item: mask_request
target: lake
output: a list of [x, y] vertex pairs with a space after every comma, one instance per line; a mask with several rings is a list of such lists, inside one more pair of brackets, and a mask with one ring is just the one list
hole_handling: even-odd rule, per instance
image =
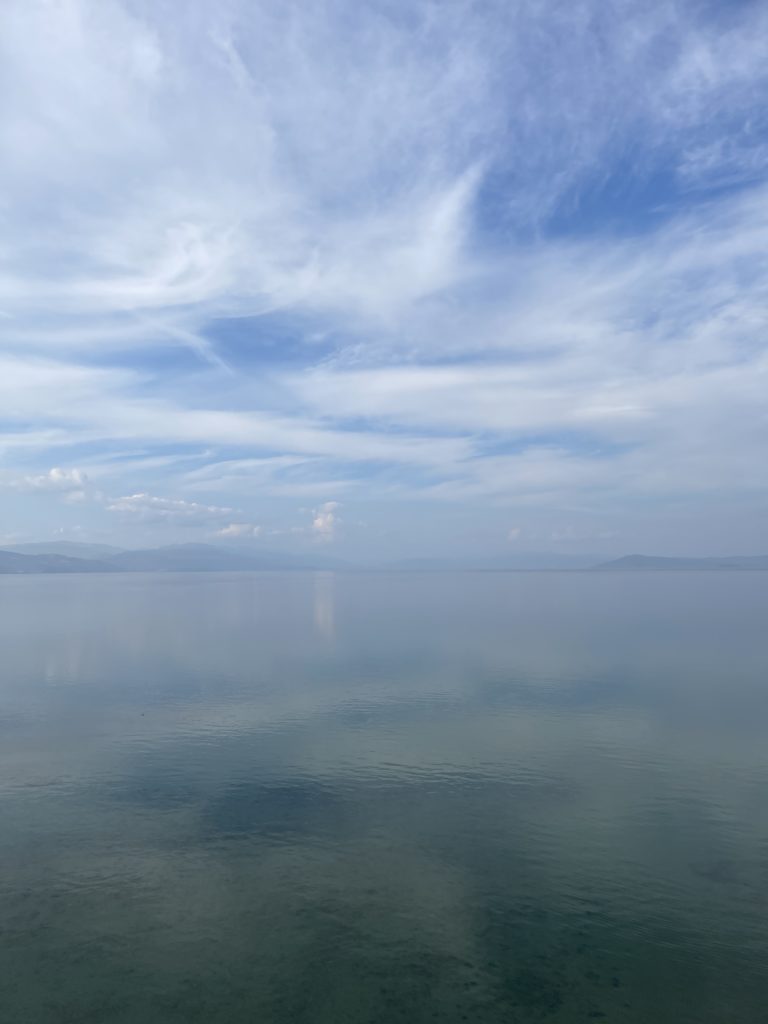
[[768, 1021], [768, 573], [693, 573], [197, 574], [0, 577], [0, 1016], [11, 1024], [268, 1024], [272, 1022], [544, 1024], [749, 1024]]

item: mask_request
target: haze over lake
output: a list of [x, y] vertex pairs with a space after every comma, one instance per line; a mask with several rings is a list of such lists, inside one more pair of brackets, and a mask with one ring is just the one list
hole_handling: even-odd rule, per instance
[[0, 1002], [3, 1019], [19, 1024], [72, 1022], [386, 1024], [393, 1022], [748, 1024], [765, 1020], [768, 1003], [768, 769], [765, 740], [768, 723], [768, 574], [720, 573], [267, 573], [0, 577], [0, 860]]

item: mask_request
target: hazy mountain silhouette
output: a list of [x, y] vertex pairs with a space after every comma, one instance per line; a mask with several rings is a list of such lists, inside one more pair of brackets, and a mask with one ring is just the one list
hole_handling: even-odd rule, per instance
[[71, 558], [94, 560], [107, 560], [111, 557], [125, 550], [121, 547], [104, 544], [67, 541], [52, 541], [50, 542], [38, 542], [7, 546], [4, 550], [20, 554], [31, 555], [59, 555]]
[[768, 570], [768, 556], [733, 556], [696, 558], [686, 557], [647, 556], [634, 554], [594, 566], [599, 571], [698, 570]]
[[[106, 545], [63, 542], [25, 544], [0, 550], [0, 573], [13, 574], [121, 572], [189, 572], [299, 570], [343, 570], [358, 567], [322, 553], [295, 555], [240, 546], [191, 543], [134, 550], [127, 550]], [[520, 553], [513, 556], [453, 559], [447, 558], [412, 558], [364, 567], [377, 571], [559, 571], [591, 569], [597, 571], [722, 570], [768, 570], [768, 556], [735, 556], [698, 558], [631, 555], [594, 565], [594, 556], [565, 555], [545, 553]]]
[[0, 550], [0, 573], [10, 574], [74, 573], [117, 572], [118, 568], [107, 563], [93, 559], [74, 558], [56, 554], [22, 554], [14, 551]]
[[580, 569], [593, 568], [597, 555], [572, 555], [553, 552], [520, 552], [515, 554], [506, 554], [499, 556], [467, 557], [459, 558], [441, 557], [414, 557], [397, 560], [377, 567], [393, 570], [416, 571], [538, 571]]
[[122, 551], [109, 559], [109, 563], [122, 570], [135, 571], [245, 571], [259, 570], [302, 569], [324, 567], [324, 558], [295, 556], [266, 551], [247, 551], [206, 544], [189, 543], [149, 549]]

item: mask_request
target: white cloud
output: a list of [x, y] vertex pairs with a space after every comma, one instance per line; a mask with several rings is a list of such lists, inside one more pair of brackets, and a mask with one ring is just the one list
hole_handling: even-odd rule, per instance
[[202, 526], [212, 524], [231, 517], [235, 510], [231, 508], [206, 505], [191, 501], [154, 496], [147, 493], [139, 493], [110, 500], [107, 506], [108, 511], [137, 518], [141, 521], [163, 523], [180, 526]]
[[67, 492], [64, 496], [64, 501], [70, 504], [79, 504], [88, 500], [89, 496], [88, 492], [84, 490], [73, 490]]
[[237, 538], [254, 538], [259, 536], [262, 531], [262, 526], [250, 523], [231, 523], [215, 532], [217, 536], [230, 539]]
[[334, 539], [341, 521], [337, 511], [340, 506], [337, 501], [328, 501], [312, 511], [313, 519], [311, 529], [314, 536], [321, 541], [329, 542]]
[[26, 476], [10, 482], [15, 489], [30, 491], [51, 491], [65, 493], [69, 493], [70, 496], [84, 494], [83, 488], [88, 484], [88, 478], [85, 472], [77, 468], [67, 469], [59, 467], [55, 467], [44, 473]]

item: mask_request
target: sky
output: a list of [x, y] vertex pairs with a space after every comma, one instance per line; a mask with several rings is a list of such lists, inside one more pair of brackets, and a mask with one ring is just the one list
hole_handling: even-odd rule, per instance
[[0, 544], [62, 539], [133, 545], [230, 541], [286, 551], [320, 550], [352, 557], [485, 557], [535, 551], [571, 553], [743, 554], [768, 552], [768, 3], [694, 0], [314, 0], [4, 0], [0, 13]]

